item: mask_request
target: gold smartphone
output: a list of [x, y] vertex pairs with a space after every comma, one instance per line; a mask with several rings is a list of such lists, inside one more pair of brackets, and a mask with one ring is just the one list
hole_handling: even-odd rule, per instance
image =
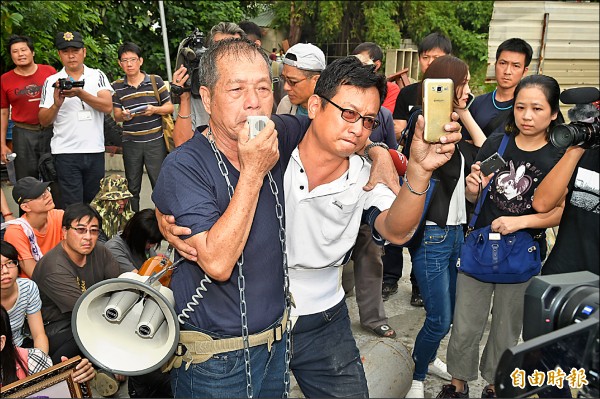
[[423, 112], [425, 123], [424, 140], [431, 143], [435, 143], [439, 142], [440, 137], [446, 134], [444, 130], [444, 126], [451, 121], [451, 115], [453, 110], [454, 92], [453, 81], [450, 79], [424, 79], [423, 84]]

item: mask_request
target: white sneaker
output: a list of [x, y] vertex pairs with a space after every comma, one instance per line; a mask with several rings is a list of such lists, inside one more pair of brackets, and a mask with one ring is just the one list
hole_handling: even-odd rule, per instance
[[428, 369], [428, 374], [432, 374], [442, 379], [449, 381], [451, 381], [452, 377], [447, 371], [447, 365], [440, 359], [436, 357], [434, 361], [429, 364]]
[[408, 392], [405, 396], [405, 398], [424, 398], [424, 388], [423, 381], [416, 380], [412, 380], [412, 384], [410, 389]]

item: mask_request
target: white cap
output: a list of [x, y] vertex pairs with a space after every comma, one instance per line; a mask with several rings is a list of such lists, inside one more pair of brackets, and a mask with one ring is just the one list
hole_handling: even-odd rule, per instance
[[283, 63], [306, 71], [321, 71], [325, 69], [326, 65], [326, 61], [324, 53], [316, 46], [312, 44], [298, 43], [288, 49], [283, 60]]

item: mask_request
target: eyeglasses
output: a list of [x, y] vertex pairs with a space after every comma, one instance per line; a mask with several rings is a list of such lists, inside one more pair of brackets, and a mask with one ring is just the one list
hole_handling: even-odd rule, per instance
[[38, 197], [33, 199], [29, 199], [23, 200], [22, 204], [23, 203], [25, 203], [42, 199], [46, 198], [49, 194], [50, 196], [50, 187], [47, 187], [45, 191]]
[[75, 230], [78, 234], [83, 235], [87, 234], [88, 232], [93, 236], [98, 236], [100, 232], [100, 228], [90, 228], [69, 226], [70, 229]]
[[290, 80], [288, 77], [281, 75], [281, 79], [290, 86], [293, 87], [298, 84], [308, 79], [308, 77], [306, 77], [302, 79], [294, 81]]
[[119, 61], [119, 62], [123, 64], [135, 63], [140, 59], [138, 58], [129, 58], [127, 59], [123, 59]]
[[13, 260], [10, 260], [6, 262], [1, 264], [0, 267], [0, 269], [5, 267], [9, 269], [10, 269], [18, 267], [18, 262]]
[[376, 128], [381, 124], [379, 120], [369, 116], [363, 116], [355, 110], [343, 108], [333, 102], [329, 99], [323, 96], [318, 96], [327, 101], [341, 111], [341, 118], [347, 122], [354, 123], [361, 119], [363, 120], [362, 124], [365, 129], [372, 130]]

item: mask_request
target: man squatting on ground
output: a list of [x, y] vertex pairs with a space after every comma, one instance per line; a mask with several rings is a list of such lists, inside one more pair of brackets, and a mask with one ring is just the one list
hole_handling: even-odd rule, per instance
[[[247, 115], [269, 115], [273, 102], [267, 58], [257, 48], [242, 40], [226, 40], [212, 47], [202, 60], [202, 99], [211, 117], [208, 128], [199, 126], [194, 137], [169, 156], [163, 166], [153, 199], [161, 213], [174, 215], [177, 223], [190, 229], [168, 226], [167, 237], [198, 262], [185, 262], [173, 275], [172, 287], [176, 297], [176, 312], [182, 312], [206, 274], [220, 283], [210, 285], [184, 325], [183, 330], [202, 331], [213, 337], [240, 337], [240, 289], [236, 287], [243, 265], [246, 299], [242, 320], [246, 319], [251, 337], [277, 326], [284, 309], [284, 277], [285, 273], [276, 204], [282, 202], [282, 193], [265, 179], [268, 172], [277, 186], [286, 188], [286, 235], [290, 269], [290, 288], [296, 303], [290, 314], [294, 322], [290, 366], [305, 396], [369, 396], [359, 353], [352, 335], [341, 283], [341, 267], [349, 257], [364, 213], [376, 239], [401, 244], [410, 238], [422, 212], [431, 172], [449, 159], [460, 134], [456, 132], [443, 137], [444, 144], [427, 144], [422, 139], [423, 120], [419, 121], [404, 189], [396, 197], [388, 187], [379, 184], [371, 191], [362, 191], [369, 178], [370, 164], [354, 153], [364, 148], [371, 130], [378, 125], [376, 115], [385, 96], [385, 78], [374, 74], [354, 57], [338, 60], [325, 70], [308, 105], [310, 120], [289, 115], [274, 116], [256, 138], [248, 141]], [[226, 394], [240, 396], [248, 392], [243, 361], [220, 381], [202, 374], [220, 357], [233, 359], [244, 356], [243, 349], [211, 357], [207, 362], [176, 368], [173, 373], [174, 395], [178, 396]], [[284, 388], [285, 344], [277, 341], [270, 347], [262, 342], [250, 350], [254, 396], [281, 396]], [[184, 231], [188, 247], [176, 241], [172, 234]], [[235, 189], [230, 201], [228, 189], [227, 178]], [[452, 122], [445, 130], [458, 131], [458, 125]], [[196, 376], [191, 392], [188, 387], [192, 375]]]

